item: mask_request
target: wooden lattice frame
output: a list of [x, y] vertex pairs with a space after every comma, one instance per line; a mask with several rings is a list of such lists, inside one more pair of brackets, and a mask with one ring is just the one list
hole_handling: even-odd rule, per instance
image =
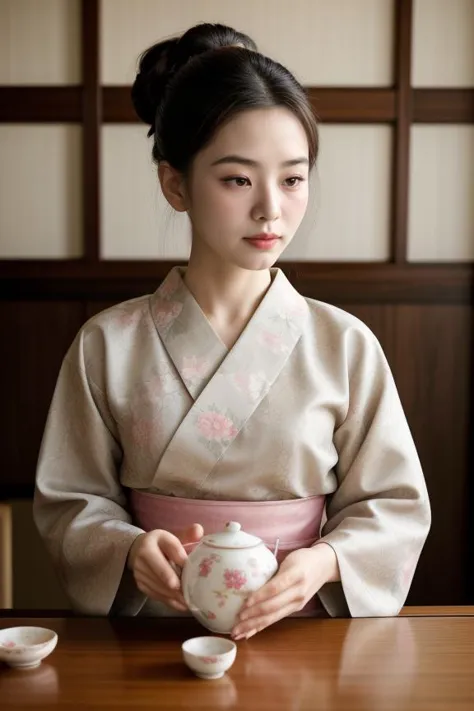
[[[331, 298], [333, 290], [345, 300], [358, 300], [369, 291], [383, 300], [394, 298], [403, 291], [408, 300], [470, 301], [474, 269], [472, 263], [437, 265], [407, 264], [408, 187], [411, 123], [474, 123], [474, 89], [414, 89], [411, 85], [411, 63], [413, 0], [395, 0], [395, 57], [394, 86], [390, 88], [308, 88], [311, 100], [321, 120], [328, 123], [387, 123], [393, 126], [394, 149], [391, 188], [391, 223], [390, 256], [387, 263], [339, 263], [295, 262], [282, 264], [285, 271], [297, 275], [299, 280], [318, 283], [318, 295]], [[129, 123], [137, 121], [131, 105], [129, 87], [100, 86], [99, 60], [100, 47], [99, 24], [100, 0], [82, 0], [82, 58], [83, 84], [77, 87], [0, 87], [0, 122], [80, 123], [83, 130], [83, 233], [84, 257], [72, 260], [0, 260], [0, 277], [9, 298], [38, 297], [82, 297], [96, 291], [103, 296], [118, 297], [159, 278], [169, 269], [169, 263], [163, 260], [135, 262], [100, 260], [100, 149], [102, 123]], [[310, 284], [308, 295], [314, 295]]]

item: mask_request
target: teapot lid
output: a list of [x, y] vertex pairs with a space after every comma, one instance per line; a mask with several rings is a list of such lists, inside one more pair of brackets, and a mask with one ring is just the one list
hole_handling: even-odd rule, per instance
[[203, 537], [202, 542], [211, 546], [222, 548], [247, 548], [254, 547], [262, 543], [261, 539], [253, 535], [247, 533], [241, 530], [241, 524], [233, 521], [226, 523], [224, 531], [206, 535]]

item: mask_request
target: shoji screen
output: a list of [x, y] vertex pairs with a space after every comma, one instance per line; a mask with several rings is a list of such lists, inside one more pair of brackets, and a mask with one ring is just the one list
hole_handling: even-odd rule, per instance
[[[48, 125], [36, 123], [0, 123], [0, 258], [73, 258], [82, 256], [82, 159], [81, 152], [82, 130], [80, 125], [63, 124], [59, 121]], [[0, 84], [6, 86], [62, 87], [81, 84], [80, 2], [75, 0], [0, 0]]]

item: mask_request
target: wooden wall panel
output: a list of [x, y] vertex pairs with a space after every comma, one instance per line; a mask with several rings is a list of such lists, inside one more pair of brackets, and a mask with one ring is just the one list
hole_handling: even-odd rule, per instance
[[0, 333], [1, 353], [0, 384], [0, 430], [2, 434], [2, 466], [0, 472], [0, 484], [8, 482], [10, 494], [24, 487], [31, 491], [34, 478], [37, 458], [47, 413], [62, 359], [84, 319], [85, 309], [81, 302], [0, 302]]
[[85, 305], [87, 319], [91, 318], [95, 315], [113, 306], [117, 303], [120, 303], [116, 300], [99, 300], [95, 301], [88, 301]]
[[466, 594], [469, 573], [468, 538], [470, 524], [468, 490], [471, 468], [469, 447], [472, 434], [471, 401], [473, 313], [470, 307], [444, 305], [440, 306], [397, 306], [397, 337], [394, 370], [425, 473], [432, 503], [433, 515], [433, 528], [425, 549], [419, 576], [412, 592], [413, 596], [425, 589], [430, 596], [434, 590], [439, 604], [446, 604], [453, 596], [457, 599]]
[[[433, 512], [433, 524], [409, 597], [410, 604], [463, 604], [469, 601], [474, 587], [469, 579], [469, 537], [474, 541], [474, 531], [469, 522], [470, 447], [472, 424], [471, 412], [473, 311], [469, 304], [433, 304], [341, 303], [336, 304], [363, 320], [379, 338], [393, 372], [426, 476]], [[38, 450], [48, 409], [62, 358], [82, 323], [100, 311], [116, 303], [117, 299], [98, 298], [89, 300], [42, 302], [0, 302], [0, 339], [2, 343], [2, 366], [0, 380], [2, 399], [0, 422], [3, 434], [3, 466], [0, 470], [0, 489], [7, 498], [15, 495], [29, 498], [32, 492]]]
[[358, 305], [350, 304], [341, 306], [363, 320], [377, 335], [389, 361], [418, 451], [425, 475], [432, 505], [433, 523], [410, 594], [409, 602], [413, 604], [447, 604], [454, 599], [458, 605], [467, 600], [469, 584], [469, 538], [471, 534], [469, 516], [470, 443], [472, 436], [472, 414], [470, 410], [472, 379], [472, 359], [473, 313], [471, 307], [460, 305]]

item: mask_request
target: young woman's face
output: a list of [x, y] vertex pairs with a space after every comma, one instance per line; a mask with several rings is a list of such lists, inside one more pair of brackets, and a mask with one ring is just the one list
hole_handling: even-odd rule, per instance
[[205, 256], [211, 254], [221, 260], [249, 270], [266, 269], [273, 265], [293, 237], [304, 216], [308, 201], [308, 143], [304, 129], [296, 117], [288, 109], [277, 107], [245, 111], [233, 118], [219, 130], [213, 139], [195, 158], [187, 180], [188, 210], [193, 232], [193, 251]]

